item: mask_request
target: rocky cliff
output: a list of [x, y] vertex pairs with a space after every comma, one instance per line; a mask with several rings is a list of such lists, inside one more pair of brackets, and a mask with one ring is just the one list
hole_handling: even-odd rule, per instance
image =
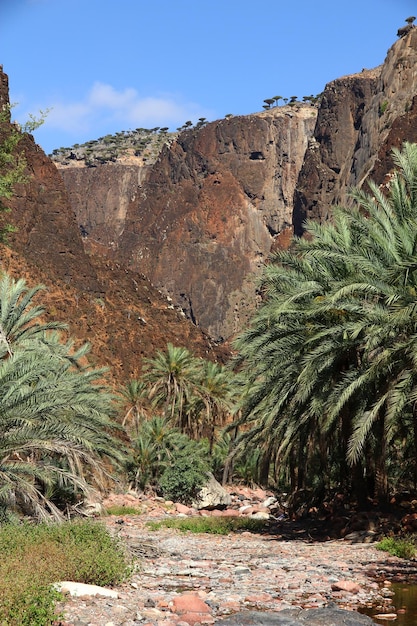
[[[93, 347], [92, 358], [97, 363], [110, 366], [114, 379], [119, 381], [138, 372], [143, 356], [152, 356], [156, 349], [164, 349], [168, 341], [187, 347], [195, 353], [213, 359], [222, 358], [222, 354], [202, 332], [184, 318], [162, 294], [142, 275], [121, 267], [114, 262], [95, 260], [85, 253], [79, 226], [72, 208], [61, 176], [53, 163], [36, 144], [30, 135], [23, 135], [18, 147], [26, 159], [28, 182], [17, 186], [12, 200], [8, 201], [11, 210], [6, 220], [17, 227], [17, 232], [10, 237], [8, 246], [0, 246], [1, 263], [15, 278], [24, 277], [30, 285], [42, 283], [47, 287], [43, 300], [50, 317], [68, 322], [72, 334], [81, 341], [90, 341]], [[8, 77], [0, 70], [0, 107], [8, 106]], [[12, 127], [7, 121], [0, 124], [0, 141], [11, 131]]]
[[341, 78], [329, 83], [324, 91], [313, 137], [310, 141], [297, 185], [294, 201], [294, 214], [293, 223], [295, 232], [301, 235], [303, 222], [307, 218], [323, 220], [330, 219], [332, 204], [346, 203], [348, 189], [352, 186], [362, 186], [369, 175], [380, 182], [392, 166], [390, 152], [393, 146], [400, 147], [404, 141], [415, 141], [417, 137], [416, 116], [417, 72], [417, 28], [413, 26], [390, 49], [383, 65], [373, 70], [364, 70], [359, 74]]
[[86, 249], [97, 252], [98, 241], [102, 252], [132, 270], [141, 272], [178, 305], [195, 324], [205, 329], [217, 340], [228, 338], [244, 326], [256, 303], [256, 277], [278, 234], [291, 229], [293, 193], [309, 138], [312, 134], [316, 118], [316, 108], [306, 104], [275, 108], [247, 117], [234, 117], [183, 132], [172, 145], [163, 149], [157, 161], [145, 176], [141, 167], [128, 169], [114, 163], [89, 169], [65, 167], [61, 171], [80, 225], [83, 230]]
[[147, 166], [136, 164], [108, 163], [97, 167], [59, 167], [60, 171], [67, 190], [71, 206], [76, 210], [77, 220], [86, 250], [89, 254], [102, 253], [108, 256], [109, 251], [114, 250], [117, 246], [124, 229], [128, 206], [134, 200], [138, 190], [146, 176]]
[[244, 326], [257, 303], [256, 279], [272, 248], [287, 245], [293, 233], [302, 234], [304, 219], [330, 220], [333, 204], [347, 202], [347, 191], [351, 185], [362, 185], [369, 175], [381, 182], [392, 166], [390, 150], [405, 140], [417, 141], [417, 27], [409, 26], [389, 50], [385, 61], [380, 67], [337, 79], [326, 85], [318, 107], [297, 103], [242, 117], [231, 117], [183, 132], [160, 152], [158, 159], [145, 170], [140, 165], [112, 163], [88, 169], [65, 167], [62, 173], [83, 237], [85, 249], [94, 255], [101, 254], [124, 267], [144, 275], [186, 313], [187, 317], [217, 340], [228, 339]]

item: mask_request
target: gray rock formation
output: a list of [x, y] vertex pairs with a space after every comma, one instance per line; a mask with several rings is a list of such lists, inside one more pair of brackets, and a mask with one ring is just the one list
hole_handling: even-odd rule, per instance
[[238, 613], [217, 622], [220, 626], [370, 626], [375, 623], [371, 618], [352, 611], [347, 611], [336, 608], [323, 608], [321, 609], [287, 609], [279, 612], [273, 613], [258, 612], [254, 611]]
[[82, 236], [87, 250], [96, 250], [98, 245], [109, 252], [116, 247], [124, 229], [125, 220], [128, 206], [134, 199], [139, 188], [146, 176], [147, 167], [136, 165], [127, 165], [116, 163], [112, 163], [94, 167], [58, 167], [67, 189], [71, 206], [75, 209]]
[[205, 486], [201, 489], [195, 502], [191, 505], [198, 510], [207, 509], [215, 509], [227, 507], [231, 504], [231, 496], [214, 477], [211, 475]]

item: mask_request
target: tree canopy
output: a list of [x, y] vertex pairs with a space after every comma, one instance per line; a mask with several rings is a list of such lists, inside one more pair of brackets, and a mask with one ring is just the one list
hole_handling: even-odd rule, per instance
[[246, 381], [242, 403], [242, 415], [235, 425], [246, 426], [238, 437], [236, 451], [245, 447], [261, 449], [265, 461], [266, 475], [271, 467], [276, 479], [289, 481], [292, 488], [329, 489], [333, 486], [385, 499], [393, 483], [417, 483], [417, 146], [405, 143], [402, 151], [393, 150], [396, 169], [385, 188], [369, 182], [370, 194], [355, 188], [350, 195], [352, 207], [335, 209], [332, 223], [307, 222], [305, 238], [295, 240], [291, 250], [277, 252], [265, 268], [262, 279], [263, 302], [249, 327], [235, 342], [239, 352], [237, 363]]
[[28, 288], [24, 280], [14, 280], [6, 273], [0, 277], [0, 507], [3, 512], [15, 508], [28, 514], [42, 517], [52, 515], [60, 519], [57, 494], [66, 490], [77, 502], [77, 496], [88, 495], [94, 485], [99, 486], [102, 478], [111, 476], [111, 468], [121, 463], [124, 458], [123, 446], [115, 436], [117, 429], [113, 397], [105, 383], [104, 370], [92, 368], [88, 362], [89, 344], [75, 348], [73, 340], [65, 338], [62, 325], [42, 322], [43, 308], [34, 301], [42, 287]]

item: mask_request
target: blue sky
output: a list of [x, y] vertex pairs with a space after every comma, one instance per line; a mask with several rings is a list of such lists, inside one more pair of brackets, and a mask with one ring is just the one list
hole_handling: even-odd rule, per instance
[[263, 99], [279, 95], [286, 97], [316, 94], [322, 91], [326, 83], [341, 76], [377, 66], [384, 61], [387, 50], [396, 40], [397, 29], [405, 24], [405, 18], [416, 13], [415, 0], [178, 0], [0, 0], [0, 61], [9, 77], [11, 102], [17, 103], [12, 116], [20, 122], [41, 110], [50, 109], [44, 125], [35, 132], [35, 138], [46, 152], [97, 138], [105, 134], [142, 127], [168, 126], [172, 131], [188, 120], [197, 121], [200, 116], [214, 121], [228, 114], [248, 114], [262, 110]]

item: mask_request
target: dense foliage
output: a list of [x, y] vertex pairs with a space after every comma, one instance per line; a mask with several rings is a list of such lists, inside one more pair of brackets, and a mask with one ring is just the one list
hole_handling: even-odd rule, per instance
[[62, 325], [42, 322], [43, 308], [35, 302], [41, 287], [28, 288], [24, 280], [15, 281], [5, 272], [0, 278], [0, 386], [2, 390], [0, 401], [0, 509], [6, 517], [13, 510], [40, 517], [52, 515], [58, 519], [62, 515], [60, 507], [82, 494], [88, 494], [93, 484], [100, 485], [101, 478], [108, 477], [111, 466], [120, 463], [124, 458], [122, 445], [114, 436], [117, 427], [112, 395], [103, 381], [103, 370], [95, 369], [88, 364], [88, 344], [75, 349], [73, 341], [65, 338]]
[[[180, 501], [188, 500], [194, 496], [195, 484], [205, 480], [206, 474], [209, 469], [208, 456], [208, 447], [204, 441], [197, 442], [175, 428], [170, 427], [166, 419], [158, 415], [143, 422], [131, 443], [132, 447], [132, 454], [128, 464], [128, 472], [131, 483], [136, 489], [142, 490], [150, 488], [169, 498], [173, 497], [173, 485], [177, 479], [181, 483], [176, 489], [176, 498]], [[184, 467], [184, 458], [186, 462], [191, 461], [191, 467]]]
[[129, 479], [132, 485], [139, 489], [151, 488], [170, 498], [185, 502], [192, 500], [198, 488], [207, 478], [207, 470], [221, 478], [224, 462], [228, 453], [230, 437], [221, 437], [221, 428], [230, 420], [234, 410], [236, 388], [234, 384], [235, 377], [232, 371], [224, 366], [195, 357], [185, 348], [168, 344], [166, 351], [157, 351], [153, 358], [146, 359], [143, 373], [140, 379], [130, 379], [121, 390], [121, 400], [124, 414], [123, 421], [131, 438], [132, 454], [128, 466]]
[[[417, 486], [417, 145], [406, 144], [393, 154], [397, 169], [384, 187], [368, 182], [368, 192], [356, 188], [350, 195], [351, 206], [334, 208], [332, 223], [307, 222], [305, 237], [294, 240], [291, 249], [273, 254], [261, 277], [263, 301], [247, 329], [236, 340], [237, 357], [232, 368], [194, 357], [186, 348], [171, 345], [144, 361], [141, 378], [129, 380], [119, 394], [124, 415], [116, 422], [117, 408], [105, 380], [105, 372], [89, 366], [88, 344], [77, 348], [60, 324], [44, 323], [44, 309], [37, 303], [41, 286], [29, 288], [23, 280], [14, 280], [4, 272], [0, 278], [0, 520], [8, 520], [12, 512], [60, 518], [64, 509], [112, 476], [116, 467], [127, 467], [129, 481], [137, 489], [151, 488], [169, 498], [190, 502], [210, 470], [219, 478], [225, 465], [225, 476], [296, 491], [309, 490], [318, 497], [335, 489], [356, 495], [361, 506], [373, 497], [386, 501], [393, 489]], [[10, 111], [4, 110], [0, 122], [0, 200], [11, 198], [15, 185], [25, 181], [25, 162], [17, 150], [21, 134], [9, 124]], [[116, 432], [125, 428], [129, 437], [129, 462]], [[142, 142], [137, 150], [145, 149], [143, 128], [127, 135], [128, 140]], [[145, 136], [161, 131], [164, 142], [167, 129], [151, 129]], [[100, 138], [107, 151], [114, 138]]]
[[289, 251], [276, 253], [263, 273], [262, 286], [264, 301], [249, 327], [236, 342], [239, 353], [238, 365], [245, 380], [241, 418], [234, 425], [245, 426], [239, 436], [236, 449], [261, 450], [262, 479], [266, 481], [271, 470], [277, 483], [290, 484], [292, 490], [311, 488], [317, 493], [336, 487], [363, 497], [369, 495], [385, 499], [393, 486], [417, 486], [417, 145], [405, 144], [402, 152], [395, 150], [393, 154], [398, 169], [384, 188], [369, 182], [370, 194], [358, 189], [351, 192], [352, 207], [335, 209], [333, 223], [306, 223], [306, 238], [297, 240]]

